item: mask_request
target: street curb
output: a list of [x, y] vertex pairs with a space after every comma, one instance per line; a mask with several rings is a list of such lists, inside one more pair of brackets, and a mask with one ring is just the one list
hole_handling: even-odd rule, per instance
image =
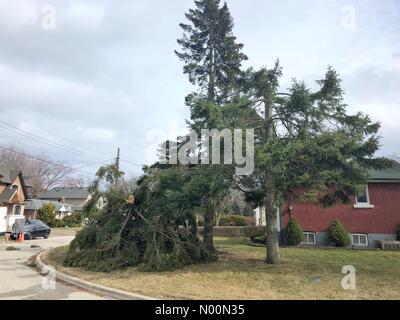
[[[56, 270], [55, 275], [56, 279], [66, 283], [80, 288], [98, 295], [105, 296], [118, 300], [158, 300], [155, 298], [146, 296], [108, 287], [100, 285], [77, 278], [66, 274]], [[46, 254], [49, 251], [41, 251], [36, 257], [35, 261], [37, 270], [43, 275], [47, 275], [50, 269], [53, 270], [53, 267], [45, 264], [42, 260], [42, 255]]]

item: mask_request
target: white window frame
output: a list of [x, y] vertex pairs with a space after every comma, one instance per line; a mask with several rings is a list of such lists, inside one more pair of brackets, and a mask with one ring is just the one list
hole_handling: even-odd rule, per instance
[[369, 189], [368, 184], [364, 186], [365, 188], [366, 195], [367, 199], [367, 202], [358, 202], [357, 195], [355, 196], [355, 200], [356, 202], [354, 206], [354, 208], [367, 208], [371, 209], [374, 208], [374, 204], [373, 206], [370, 202]]
[[[352, 235], [351, 233], [351, 241], [353, 246], [362, 247], [368, 247], [369, 245], [368, 234], [357, 233], [353, 233]], [[358, 239], [359, 241], [361, 236], [365, 237], [366, 241], [366, 244], [355, 244], [354, 241], [353, 237], [356, 236], [360, 238]]]
[[316, 241], [317, 241], [316, 237], [316, 233], [314, 232], [303, 232], [303, 233], [306, 239], [306, 235], [313, 235], [314, 239], [314, 242], [313, 243], [309, 242], [307, 242], [303, 241], [302, 244], [303, 245], [316, 245]]

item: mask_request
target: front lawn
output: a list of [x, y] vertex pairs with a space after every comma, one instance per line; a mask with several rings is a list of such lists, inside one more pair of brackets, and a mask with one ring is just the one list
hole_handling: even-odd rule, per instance
[[[400, 253], [375, 250], [318, 249], [288, 248], [281, 248], [282, 262], [281, 266], [272, 266], [264, 264], [265, 248], [249, 246], [246, 239], [240, 238], [217, 238], [215, 242], [220, 253], [218, 262], [191, 266], [173, 272], [155, 273], [143, 273], [132, 268], [121, 272], [105, 273], [97, 273], [75, 268], [67, 268], [62, 265], [63, 255], [67, 249], [66, 247], [56, 248], [46, 257], [46, 262], [54, 266], [61, 271], [84, 279], [89, 281], [116, 288], [158, 298], [175, 299], [400, 299]], [[341, 286], [341, 281], [344, 275], [341, 271], [344, 265], [353, 265], [357, 272], [357, 289], [345, 291]]]

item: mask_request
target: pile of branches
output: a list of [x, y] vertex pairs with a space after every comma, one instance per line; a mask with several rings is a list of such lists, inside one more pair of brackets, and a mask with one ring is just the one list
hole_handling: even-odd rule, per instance
[[[127, 201], [129, 194], [111, 188], [105, 193], [93, 192], [92, 199], [84, 210], [88, 216], [86, 225], [77, 235], [71, 244], [64, 262], [65, 266], [80, 267], [94, 271], [108, 272], [136, 266], [143, 271], [160, 271], [173, 270], [188, 265], [211, 260], [212, 256], [206, 250], [198, 237], [195, 216], [183, 189], [185, 183], [186, 175], [174, 170], [164, 170], [160, 172], [148, 172], [140, 180], [134, 192], [134, 201]], [[106, 197], [106, 206], [101, 210], [96, 210], [96, 203], [100, 196]]]

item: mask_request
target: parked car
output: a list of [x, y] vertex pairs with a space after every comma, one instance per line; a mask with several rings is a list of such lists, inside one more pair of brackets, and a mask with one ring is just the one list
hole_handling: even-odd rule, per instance
[[[30, 240], [37, 237], [42, 237], [46, 239], [48, 238], [51, 232], [51, 228], [40, 220], [26, 220], [24, 226], [23, 225], [24, 239], [26, 240]], [[18, 236], [18, 232], [17, 227], [14, 223], [12, 227], [11, 239], [16, 240]]]

